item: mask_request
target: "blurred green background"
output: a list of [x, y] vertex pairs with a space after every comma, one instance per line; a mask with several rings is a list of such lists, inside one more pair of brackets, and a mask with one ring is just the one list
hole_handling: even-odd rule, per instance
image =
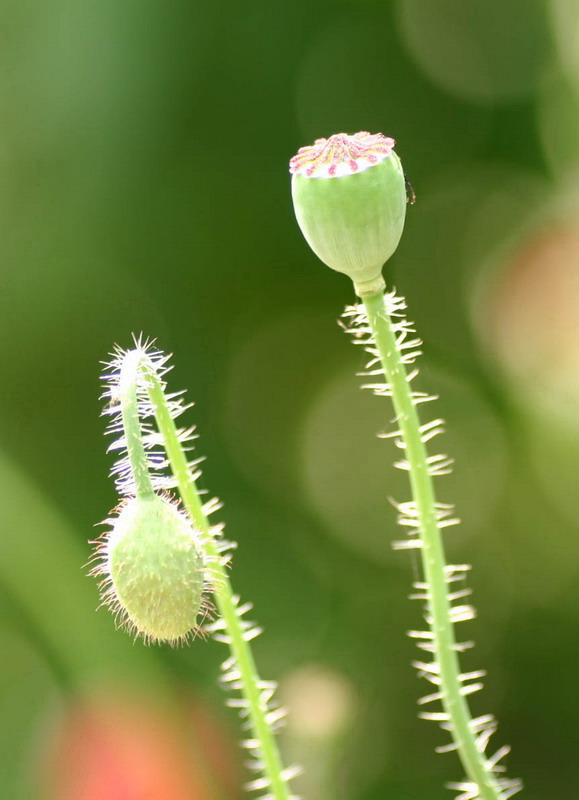
[[3, 4], [0, 61], [0, 341], [3, 382], [0, 397], [0, 501], [3, 519], [0, 552], [0, 795], [8, 800], [213, 800], [239, 797], [238, 723], [215, 684], [224, 647], [200, 641], [181, 651], [133, 644], [99, 605], [96, 584], [85, 575], [95, 526], [116, 503], [100, 412], [99, 365], [115, 343], [129, 347], [132, 333], [144, 332], [175, 357], [170, 386], [196, 402], [185, 421], [198, 426], [206, 489], [223, 499], [227, 536], [239, 542], [231, 578], [267, 631], [254, 646], [262, 676], [277, 679], [292, 713], [281, 746], [307, 767], [299, 788], [307, 800], [436, 800], [451, 796], [443, 782], [462, 777], [456, 757], [435, 755], [433, 747], [447, 740], [434, 726], [417, 720], [416, 698], [425, 691], [408, 664], [417, 654], [404, 632], [420, 625], [420, 607], [406, 598], [416, 571], [411, 557], [389, 547], [400, 534], [388, 498], [409, 498], [391, 443], [374, 438], [392, 419], [387, 403], [358, 390], [362, 355], [335, 324], [344, 306], [354, 300], [348, 280], [321, 266], [305, 244], [292, 216], [287, 161], [299, 147], [334, 132], [367, 130], [392, 136], [417, 195], [400, 248], [386, 269], [387, 282], [404, 294], [425, 344], [420, 385], [442, 397], [425, 412], [448, 419], [444, 448], [457, 459], [454, 474], [439, 481], [441, 500], [455, 502], [464, 524], [446, 535], [451, 560], [473, 562], [472, 585], [480, 618], [461, 631], [478, 645], [464, 660], [466, 669], [488, 668], [487, 689], [472, 700], [475, 713], [494, 712], [501, 723], [495, 744], [513, 743], [508, 774], [525, 777], [528, 800], [572, 796], [576, 792], [579, 528], [579, 7], [575, 0], [293, 0], [213, 3], [177, 0], [28, 0]]

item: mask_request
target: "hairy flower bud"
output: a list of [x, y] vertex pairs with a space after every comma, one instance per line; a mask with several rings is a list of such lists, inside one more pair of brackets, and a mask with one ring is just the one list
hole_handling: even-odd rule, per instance
[[353, 281], [358, 294], [377, 292], [383, 288], [382, 267], [396, 249], [403, 230], [406, 210], [406, 191], [404, 173], [394, 149], [395, 141], [382, 135], [359, 132], [353, 135], [337, 134], [327, 139], [317, 139], [314, 145], [301, 148], [291, 160], [292, 194], [296, 217], [303, 234], [311, 248], [326, 265], [349, 276]]
[[121, 612], [129, 626], [148, 640], [176, 643], [196, 630], [198, 616], [203, 607], [204, 567], [197, 535], [188, 520], [169, 500], [154, 494], [132, 497], [122, 508], [101, 548], [103, 561], [98, 570], [105, 575], [105, 582], [108, 586], [105, 599]]

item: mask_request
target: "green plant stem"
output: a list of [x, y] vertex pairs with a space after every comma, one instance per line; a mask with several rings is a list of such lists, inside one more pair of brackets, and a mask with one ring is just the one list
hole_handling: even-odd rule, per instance
[[480, 800], [500, 800], [501, 793], [492, 774], [486, 768], [484, 755], [479, 752], [470, 724], [472, 719], [469, 706], [461, 691], [460, 668], [453, 626], [451, 619], [445, 568], [446, 564], [444, 549], [436, 512], [436, 498], [427, 460], [428, 455], [421, 435], [419, 418], [408, 380], [406, 370], [402, 362], [383, 293], [362, 297], [370, 325], [390, 389], [399, 427], [404, 441], [413, 498], [417, 508], [420, 526], [421, 556], [425, 578], [429, 588], [429, 609], [432, 619], [431, 627], [436, 659], [440, 669], [442, 705], [449, 718], [455, 743], [467, 777], [478, 785]]
[[243, 685], [242, 694], [248, 704], [249, 714], [255, 737], [259, 741], [264, 774], [269, 779], [269, 792], [274, 800], [291, 800], [287, 783], [283, 776], [283, 767], [276, 739], [266, 717], [267, 709], [262, 701], [258, 675], [252, 651], [241, 627], [233, 592], [227, 571], [223, 564], [186, 457], [178, 437], [177, 430], [166, 401], [163, 384], [148, 358], [143, 364], [143, 370], [148, 380], [148, 394], [153, 407], [158, 428], [162, 436], [173, 475], [176, 479], [184, 507], [203, 536], [206, 551], [212, 563], [210, 571], [213, 590], [217, 607], [225, 623], [230, 642], [230, 648], [240, 674], [240, 681]]
[[142, 356], [140, 352], [136, 350], [127, 354], [123, 360], [119, 381], [120, 405], [127, 452], [136, 489], [136, 496], [144, 496], [154, 492], [150, 476], [147, 456], [143, 445], [141, 425], [139, 414], [137, 393], [138, 375], [141, 366]]

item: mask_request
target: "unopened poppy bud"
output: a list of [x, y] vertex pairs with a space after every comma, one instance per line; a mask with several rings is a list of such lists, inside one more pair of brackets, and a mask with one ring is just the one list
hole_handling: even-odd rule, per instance
[[301, 148], [290, 162], [293, 201], [297, 221], [310, 247], [327, 266], [350, 277], [358, 294], [371, 294], [383, 289], [382, 267], [394, 252], [402, 234], [406, 210], [406, 191], [404, 173], [394, 149], [395, 141], [380, 134], [359, 132], [353, 135], [341, 133], [316, 141], [314, 145]]
[[113, 607], [121, 612], [130, 628], [150, 641], [178, 642], [196, 630], [198, 616], [203, 607], [204, 566], [197, 534], [186, 517], [169, 500], [154, 494], [132, 497], [122, 508], [101, 548], [103, 559], [100, 570], [105, 576], [107, 599]]

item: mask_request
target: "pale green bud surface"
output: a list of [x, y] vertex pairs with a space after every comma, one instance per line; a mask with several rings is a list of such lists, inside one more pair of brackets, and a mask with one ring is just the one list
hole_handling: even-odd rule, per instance
[[314, 145], [301, 148], [289, 163], [292, 176], [292, 196], [296, 218], [306, 240], [316, 255], [329, 267], [350, 277], [359, 293], [383, 288], [381, 274], [383, 265], [395, 251], [403, 231], [407, 204], [405, 178], [401, 163], [394, 151], [394, 140], [381, 134], [360, 132], [353, 135], [337, 134], [327, 139], [317, 139]]
[[204, 567], [195, 531], [187, 519], [171, 501], [154, 494], [131, 498], [116, 517], [106, 545], [106, 571], [110, 580], [108, 593], [111, 601], [124, 615], [129, 625], [147, 640], [177, 642], [184, 639], [196, 628], [198, 615], [201, 609], [204, 580]]

